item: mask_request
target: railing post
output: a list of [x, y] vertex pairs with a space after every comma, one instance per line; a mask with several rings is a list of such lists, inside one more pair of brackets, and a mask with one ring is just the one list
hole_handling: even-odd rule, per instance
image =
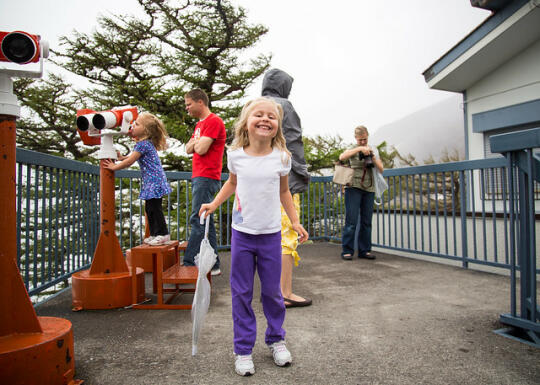
[[[512, 314], [501, 314], [500, 319], [501, 323], [511, 326], [509, 328], [497, 330], [496, 333], [540, 348], [540, 315], [537, 302], [536, 259], [535, 208], [533, 185], [535, 180], [540, 181], [539, 169], [540, 162], [538, 158], [533, 157], [532, 149], [540, 147], [540, 129], [531, 129], [515, 133], [496, 135], [490, 139], [491, 151], [505, 154], [511, 160], [510, 166], [518, 171], [519, 204], [517, 208], [517, 214], [519, 218], [518, 238], [518, 257], [520, 276], [520, 314], [514, 314], [515, 303], [511, 303]], [[512, 296], [514, 293], [515, 279], [514, 275], [515, 269], [512, 269]], [[511, 195], [510, 200], [511, 208], [515, 207], [512, 201], [516, 198]], [[509, 173], [514, 172], [510, 168]]]
[[514, 174], [512, 166], [513, 162], [513, 153], [509, 153], [505, 155], [507, 158], [507, 173], [509, 196], [508, 195], [509, 209], [509, 218], [510, 222], [509, 231], [510, 257], [510, 273], [511, 315], [515, 317], [517, 315], [516, 296], [516, 229], [516, 224], [515, 215], [516, 211], [515, 200], [515, 189]]
[[328, 218], [327, 213], [328, 209], [327, 200], [327, 187], [326, 189], [327, 183], [323, 181], [323, 195], [324, 211], [323, 209], [324, 215], [324, 238], [325, 240], [329, 240], [328, 227]]
[[460, 206], [461, 228], [462, 257], [462, 268], [468, 268], [468, 261], [467, 263], [468, 255], [468, 250], [467, 227], [466, 209], [467, 201], [467, 197], [468, 187], [465, 182], [464, 171], [460, 171]]
[[521, 317], [527, 319], [532, 322], [536, 322], [538, 316], [536, 298], [535, 250], [534, 237], [534, 195], [532, 191], [532, 152], [529, 148], [527, 151], [527, 172], [519, 171], [519, 177], [520, 217], [520, 240], [519, 247], [520, 285], [521, 293], [520, 297]]

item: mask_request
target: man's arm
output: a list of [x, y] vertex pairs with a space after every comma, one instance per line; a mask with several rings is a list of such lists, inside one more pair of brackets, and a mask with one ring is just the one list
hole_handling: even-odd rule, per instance
[[339, 159], [340, 161], [344, 161], [361, 152], [365, 155], [369, 155], [371, 152], [371, 148], [368, 146], [358, 146], [354, 148], [346, 150], [341, 154], [339, 155]]
[[209, 137], [203, 136], [196, 140], [195, 140], [193, 148], [194, 152], [195, 152], [199, 155], [205, 155], [214, 141], [214, 139]]
[[196, 140], [195, 138], [191, 138], [186, 145], [186, 153], [189, 154], [193, 154], [194, 150], [194, 148]]

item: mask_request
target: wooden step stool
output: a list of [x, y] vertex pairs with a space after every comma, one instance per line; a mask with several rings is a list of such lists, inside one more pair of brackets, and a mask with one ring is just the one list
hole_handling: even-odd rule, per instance
[[[198, 268], [195, 266], [185, 266], [181, 265], [178, 257], [178, 251], [187, 249], [187, 241], [181, 244], [177, 241], [172, 241], [168, 244], [157, 246], [141, 245], [131, 249], [132, 260], [132, 266], [134, 266], [135, 261], [139, 259], [139, 255], [144, 255], [148, 258], [152, 258], [153, 270], [153, 284], [154, 294], [157, 290], [157, 304], [140, 304], [136, 303], [136, 298], [133, 297], [133, 308], [146, 309], [192, 309], [192, 304], [171, 304], [170, 302], [179, 295], [186, 293], [192, 293], [195, 291], [198, 274]], [[171, 248], [175, 248], [176, 261], [171, 267], [164, 271], [163, 261], [167, 254], [170, 253]], [[136, 294], [136, 281], [132, 279], [133, 291]], [[176, 288], [165, 288], [164, 284], [174, 284]], [[165, 293], [173, 293], [165, 301], [164, 297]], [[208, 278], [211, 284], [211, 274], [209, 273]]]
[[[132, 258], [134, 258], [131, 253], [131, 249], [126, 251], [126, 263], [130, 266], [134, 263], [137, 267], [141, 267], [147, 273], [153, 273], [154, 269], [153, 262], [151, 256], [145, 253], [138, 253], [136, 260], [132, 262]], [[164, 269], [168, 269], [170, 267], [175, 264], [178, 257], [175, 253], [175, 249], [171, 248], [165, 256], [163, 260], [163, 265]]]
[[[130, 267], [132, 264], [132, 258], [136, 259], [134, 262], [137, 267], [142, 267], [146, 273], [154, 272], [153, 259], [150, 254], [143, 252], [136, 253], [135, 257], [131, 256], [131, 250], [126, 250], [126, 262]], [[175, 254], [175, 249], [171, 248], [170, 252], [166, 254], [163, 259], [163, 265], [164, 269], [168, 269], [170, 267], [176, 262], [178, 261], [178, 253]], [[148, 223], [148, 218], [145, 212], [145, 233], [143, 238], [147, 238], [150, 237], [150, 231]], [[154, 293], [156, 293], [156, 287], [154, 287]]]

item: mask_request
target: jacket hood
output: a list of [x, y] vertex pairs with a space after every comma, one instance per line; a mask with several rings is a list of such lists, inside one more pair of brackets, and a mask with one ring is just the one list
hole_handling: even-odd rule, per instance
[[277, 96], [283, 98], [288, 98], [291, 90], [294, 79], [289, 75], [285, 72], [279, 69], [271, 69], [265, 73], [263, 80], [262, 87], [262, 96]]

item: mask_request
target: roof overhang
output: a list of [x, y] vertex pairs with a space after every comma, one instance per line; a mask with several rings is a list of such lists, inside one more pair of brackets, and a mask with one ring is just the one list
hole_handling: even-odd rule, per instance
[[423, 73], [425, 80], [430, 88], [455, 92], [462, 92], [536, 41], [540, 38], [540, 8], [535, 0], [523, 0], [510, 3], [507, 7], [491, 16]]
[[475, 7], [484, 9], [492, 11], [497, 11], [503, 8], [513, 1], [514, 0], [470, 0], [472, 6]]

